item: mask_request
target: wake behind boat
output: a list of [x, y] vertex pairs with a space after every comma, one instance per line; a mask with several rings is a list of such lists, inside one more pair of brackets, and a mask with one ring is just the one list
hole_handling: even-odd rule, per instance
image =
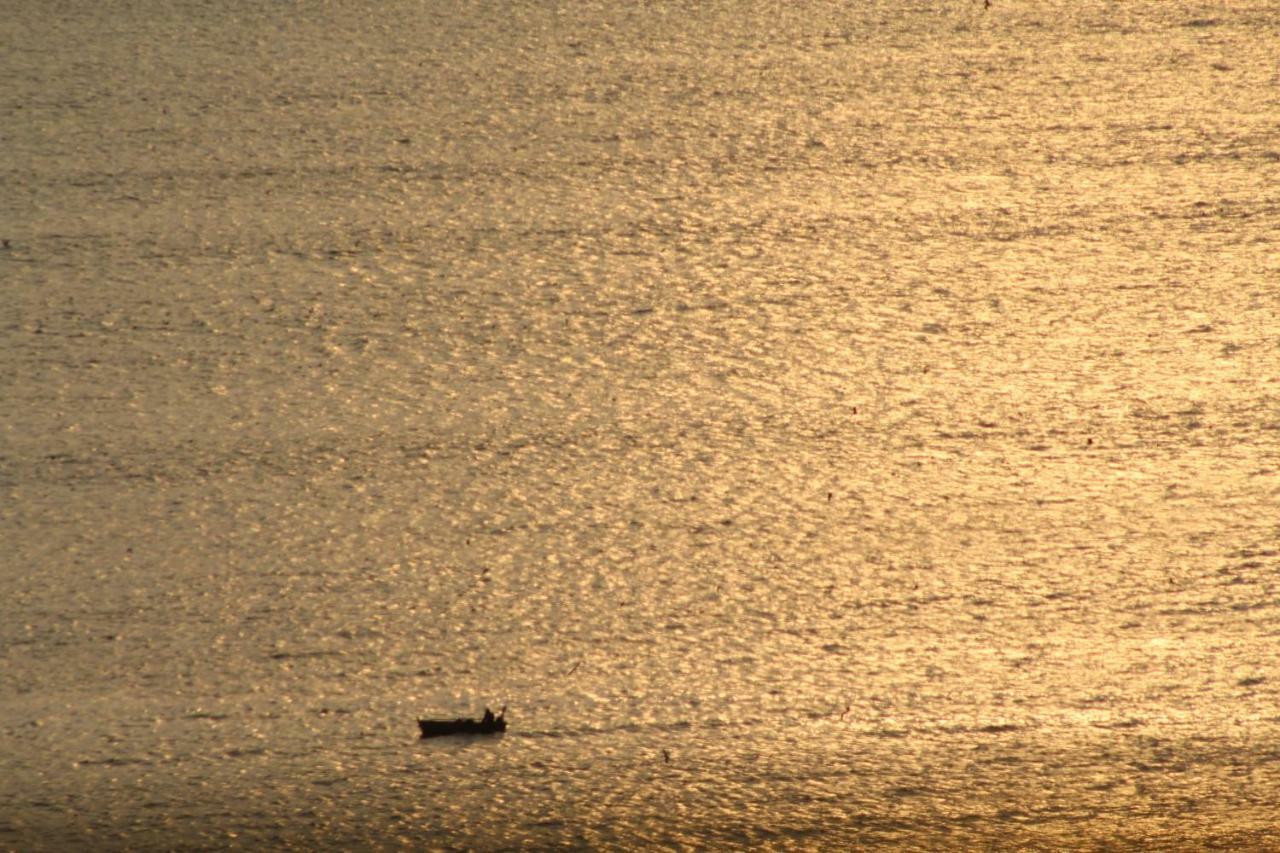
[[487, 707], [482, 718], [478, 720], [473, 718], [459, 718], [452, 720], [440, 720], [422, 719], [418, 720], [422, 738], [427, 738], [452, 735], [471, 735], [500, 733], [506, 731], [505, 706], [496, 717]]

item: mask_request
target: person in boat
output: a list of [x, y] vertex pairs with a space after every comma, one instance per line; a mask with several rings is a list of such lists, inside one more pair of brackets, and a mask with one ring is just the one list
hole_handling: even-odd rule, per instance
[[494, 723], [495, 719], [493, 712], [486, 706], [483, 717], [482, 723], [486, 725], [490, 725]]

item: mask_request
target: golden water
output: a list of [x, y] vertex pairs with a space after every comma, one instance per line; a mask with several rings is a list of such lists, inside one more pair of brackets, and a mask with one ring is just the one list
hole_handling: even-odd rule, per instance
[[[16, 849], [222, 847], [893, 847], [921, 849], [1280, 846], [1276, 637], [1280, 629], [1280, 8], [1273, 2], [717, 3], [40, 3], [17, 0], [0, 17], [0, 398], [0, 847]], [[469, 714], [506, 704], [512, 729], [499, 740], [417, 742], [415, 717]]]

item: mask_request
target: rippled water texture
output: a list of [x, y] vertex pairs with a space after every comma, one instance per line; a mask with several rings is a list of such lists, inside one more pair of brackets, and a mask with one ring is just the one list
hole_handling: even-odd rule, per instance
[[[1280, 6], [1273, 2], [791, 2], [13, 2], [0, 17], [0, 438], [0, 848], [737, 847], [1280, 849], [1280, 581]], [[508, 705], [505, 737], [418, 741], [414, 718], [477, 713]]]

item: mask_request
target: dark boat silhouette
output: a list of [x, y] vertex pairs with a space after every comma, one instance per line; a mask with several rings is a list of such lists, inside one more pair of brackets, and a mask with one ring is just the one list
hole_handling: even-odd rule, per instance
[[505, 708], [496, 716], [487, 708], [484, 717], [478, 720], [473, 718], [459, 718], [452, 720], [440, 720], [422, 719], [418, 720], [422, 738], [427, 738], [452, 735], [472, 735], [500, 733], [506, 731]]

